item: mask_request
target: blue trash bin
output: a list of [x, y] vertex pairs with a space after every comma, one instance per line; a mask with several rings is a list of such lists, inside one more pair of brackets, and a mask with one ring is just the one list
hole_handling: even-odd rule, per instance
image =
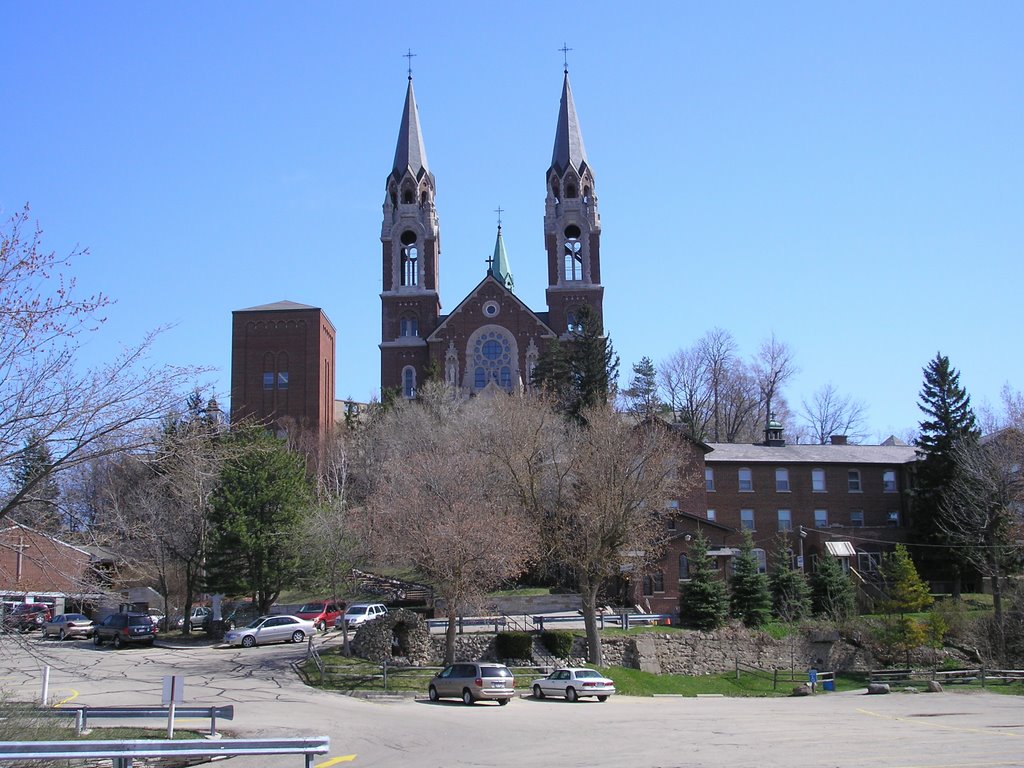
[[835, 685], [834, 680], [824, 680], [823, 683], [823, 690], [828, 691], [835, 691]]

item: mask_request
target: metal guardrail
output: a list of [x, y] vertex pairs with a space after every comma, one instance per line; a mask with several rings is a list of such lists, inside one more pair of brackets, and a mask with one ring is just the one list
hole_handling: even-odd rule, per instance
[[331, 742], [327, 735], [304, 738], [268, 739], [178, 740], [124, 740], [17, 742], [0, 742], [0, 762], [36, 760], [88, 760], [111, 759], [115, 768], [131, 768], [135, 759], [177, 757], [212, 759], [248, 755], [304, 755], [306, 768], [312, 768], [314, 756], [328, 754]]
[[[39, 715], [62, 717], [74, 717], [76, 721], [76, 734], [80, 735], [88, 726], [88, 718], [158, 718], [167, 719], [169, 715], [169, 707], [124, 706], [118, 707], [82, 706], [65, 708], [45, 708], [37, 710]], [[208, 718], [210, 722], [210, 736], [217, 736], [216, 725], [218, 718], [232, 720], [234, 713], [233, 705], [225, 706], [195, 707], [175, 706], [175, 717], [189, 717]]]
[[[507, 615], [483, 617], [458, 617], [457, 622], [457, 630], [461, 635], [466, 628], [485, 627], [497, 633], [503, 629], [509, 629], [521, 631], [544, 631], [547, 625], [553, 625], [584, 621], [581, 614], [561, 616], [522, 615], [522, 620]], [[671, 614], [634, 613], [602, 614], [596, 616], [599, 629], [605, 629], [607, 625], [620, 626], [627, 629], [632, 625], [668, 624], [672, 618]], [[447, 628], [447, 619], [428, 619], [427, 624], [430, 629]]]

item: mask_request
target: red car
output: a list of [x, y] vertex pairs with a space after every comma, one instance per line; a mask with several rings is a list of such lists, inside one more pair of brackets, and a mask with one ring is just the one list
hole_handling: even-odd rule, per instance
[[329, 627], [333, 627], [336, 619], [344, 612], [345, 603], [334, 603], [328, 600], [317, 600], [302, 605], [300, 609], [293, 614], [299, 618], [311, 621], [319, 631], [324, 631]]

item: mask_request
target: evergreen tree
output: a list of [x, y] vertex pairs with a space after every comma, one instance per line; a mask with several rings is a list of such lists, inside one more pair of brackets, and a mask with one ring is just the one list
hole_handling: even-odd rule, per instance
[[534, 385], [548, 392], [555, 398], [558, 408], [566, 415], [579, 419], [587, 408], [606, 403], [614, 393], [618, 375], [619, 360], [609, 337], [605, 335], [600, 317], [584, 304], [577, 312], [577, 326], [568, 344], [564, 346], [554, 341], [540, 358], [533, 377]]
[[855, 608], [854, 586], [840, 564], [838, 558], [827, 555], [819, 560], [817, 571], [811, 577], [811, 595], [814, 614], [840, 622], [853, 615]]
[[33, 433], [26, 441], [25, 446], [15, 459], [14, 466], [14, 480], [17, 488], [25, 490], [25, 494], [13, 511], [13, 515], [19, 522], [42, 531], [53, 534], [61, 530], [62, 516], [58, 505], [60, 490], [52, 474], [53, 457], [48, 445], [38, 433]]
[[880, 570], [884, 583], [885, 597], [878, 606], [886, 615], [883, 625], [883, 641], [894, 651], [906, 652], [908, 664], [910, 651], [927, 640], [924, 628], [906, 614], [918, 612], [932, 604], [933, 600], [928, 591], [927, 585], [922, 581], [904, 545], [897, 544], [894, 552], [883, 556]]
[[753, 539], [749, 530], [744, 530], [739, 555], [733, 560], [733, 574], [730, 585], [731, 589], [730, 602], [732, 616], [740, 619], [745, 626], [752, 628], [758, 628], [767, 624], [770, 618], [772, 605], [767, 576], [759, 571], [759, 563], [753, 552]]
[[712, 566], [708, 556], [709, 542], [700, 532], [695, 540], [691, 541], [688, 553], [690, 568], [690, 581], [685, 583], [680, 592], [680, 614], [683, 624], [695, 629], [712, 630], [724, 625], [727, 615], [727, 598], [725, 588]]
[[[959, 372], [951, 366], [948, 357], [938, 353], [924, 370], [924, 381], [920, 395], [919, 409], [928, 417], [920, 422], [920, 435], [916, 443], [920, 457], [917, 467], [915, 495], [911, 524], [912, 534], [918, 543], [935, 545], [946, 543], [947, 539], [941, 529], [941, 512], [945, 491], [954, 478], [956, 467], [953, 451], [960, 443], [977, 441], [979, 433], [969, 396], [959, 383]], [[960, 564], [957, 557], [950, 558], [947, 551], [922, 547], [919, 557], [921, 567], [929, 577], [943, 576], [954, 579], [954, 591], [959, 591]]]
[[212, 498], [211, 529], [207, 560], [207, 586], [210, 591], [239, 596], [249, 595], [262, 613], [267, 612], [282, 590], [291, 586], [299, 575], [300, 553], [295, 546], [297, 528], [303, 516], [309, 495], [302, 459], [288, 451], [282, 442], [258, 429], [251, 429], [232, 436], [233, 450], [222, 469], [219, 484]]
[[623, 393], [628, 405], [628, 410], [641, 419], [656, 415], [660, 410], [661, 403], [658, 396], [657, 377], [657, 371], [651, 359], [646, 356], [632, 366], [633, 374], [630, 385]]
[[811, 599], [810, 586], [804, 573], [792, 567], [791, 552], [788, 536], [783, 534], [777, 539], [772, 562], [769, 583], [772, 600], [772, 614], [782, 621], [790, 622], [798, 621], [811, 615]]

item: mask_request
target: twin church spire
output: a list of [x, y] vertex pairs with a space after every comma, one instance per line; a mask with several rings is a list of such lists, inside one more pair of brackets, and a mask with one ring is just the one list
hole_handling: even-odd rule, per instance
[[[431, 347], [443, 334], [438, 330], [451, 316], [442, 316], [439, 292], [440, 225], [434, 203], [436, 190], [434, 174], [430, 171], [410, 72], [393, 163], [387, 178], [381, 234], [382, 252], [382, 389], [398, 388], [409, 397], [417, 382], [434, 370], [468, 371], [470, 353], [455, 349], [436, 350]], [[551, 338], [566, 337], [578, 330], [575, 318], [581, 306], [587, 304], [600, 315], [603, 290], [600, 284], [599, 252], [600, 226], [594, 182], [566, 69], [564, 76], [550, 167], [546, 171], [544, 228], [548, 270], [547, 313], [530, 312], [541, 331], [522, 343], [534, 359]], [[499, 220], [493, 255], [488, 261], [487, 273], [510, 293], [515, 286]], [[533, 363], [522, 354], [508, 366], [508, 376], [526, 382]], [[501, 317], [501, 305], [490, 302], [485, 313], [493, 321]], [[505, 367], [494, 368], [496, 381], [506, 381]], [[462, 312], [465, 301], [456, 308]]]

